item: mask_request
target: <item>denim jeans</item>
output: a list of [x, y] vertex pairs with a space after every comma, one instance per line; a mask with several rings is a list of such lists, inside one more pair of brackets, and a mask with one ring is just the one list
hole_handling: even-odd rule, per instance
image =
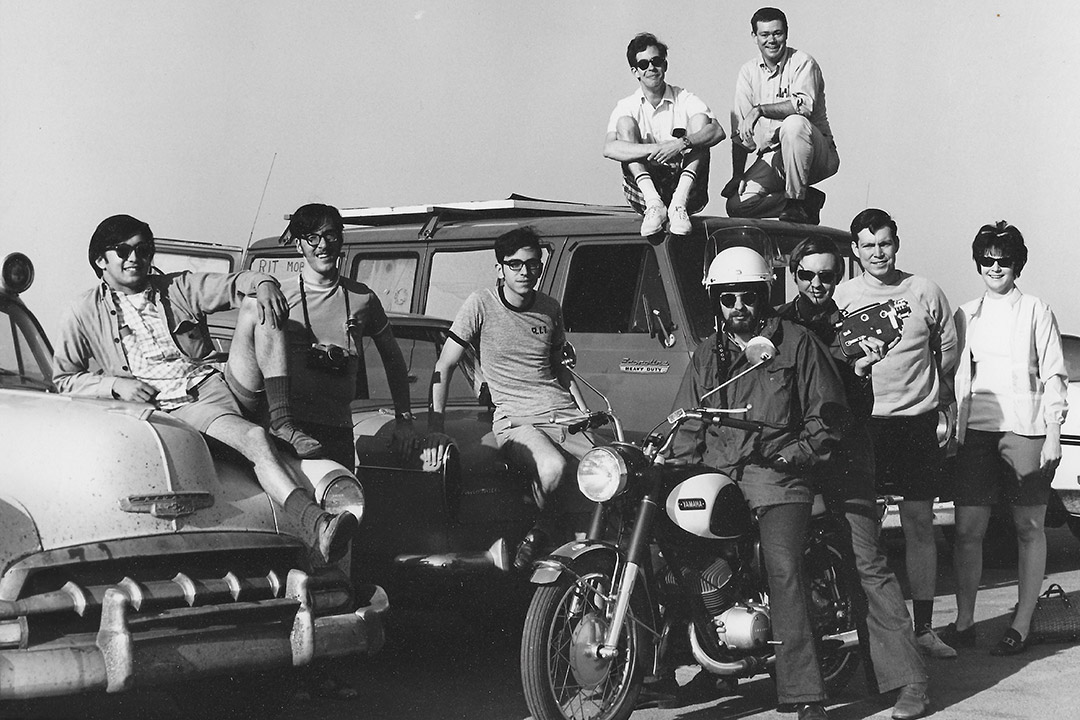
[[821, 671], [808, 607], [809, 591], [803, 560], [812, 505], [805, 503], [788, 503], [758, 508], [761, 543], [768, 579], [773, 638], [781, 643], [776, 649], [777, 696], [780, 704], [819, 702], [826, 699], [826, 691]]
[[927, 681], [925, 665], [916, 645], [911, 621], [899, 582], [887, 564], [887, 558], [880, 541], [880, 529], [876, 518], [854, 512], [844, 512], [850, 526], [853, 552], [860, 582], [866, 596], [868, 607], [866, 623], [869, 637], [869, 655], [880, 692], [885, 692], [908, 684]]

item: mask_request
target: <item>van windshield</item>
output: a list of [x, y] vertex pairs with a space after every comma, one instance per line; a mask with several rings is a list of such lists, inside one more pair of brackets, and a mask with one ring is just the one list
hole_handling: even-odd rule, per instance
[[0, 317], [6, 327], [0, 334], [0, 387], [20, 389], [47, 390], [51, 389], [51, 369], [49, 365], [49, 353], [39, 329], [33, 319], [22, 306], [0, 295]]

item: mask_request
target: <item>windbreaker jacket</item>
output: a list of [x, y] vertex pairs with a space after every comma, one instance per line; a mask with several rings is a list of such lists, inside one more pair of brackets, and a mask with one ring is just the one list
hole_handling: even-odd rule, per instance
[[[61, 319], [61, 337], [53, 360], [53, 381], [60, 392], [97, 397], [111, 397], [116, 377], [132, 378], [121, 338], [117, 311], [108, 286], [103, 282], [79, 296]], [[277, 281], [269, 275], [249, 271], [231, 274], [186, 272], [149, 275], [149, 283], [155, 289], [154, 302], [169, 328], [172, 339], [181, 352], [192, 359], [206, 358], [214, 350], [206, 322], [206, 316], [218, 311], [239, 307], [245, 296], [254, 295], [258, 284]], [[91, 358], [101, 368], [96, 373], [90, 370]]]
[[[1001, 339], [1010, 347], [1011, 354], [1013, 403], [1011, 413], [1016, 426], [1010, 429], [1019, 436], [1045, 436], [1047, 423], [1063, 424], [1067, 413], [1068, 374], [1064, 360], [1061, 337], [1056, 318], [1047, 304], [1035, 297], [1016, 290], [1006, 300], [1011, 304], [1013, 315], [1012, 337]], [[955, 379], [957, 403], [957, 439], [961, 444], [964, 440], [970, 408], [973, 361], [968, 337], [970, 330], [979, 320], [983, 302], [982, 297], [961, 305], [955, 315], [960, 354]]]
[[[760, 434], [722, 426], [703, 427], [698, 421], [684, 423], [671, 446], [673, 460], [690, 463], [701, 463], [728, 472], [748, 464], [771, 466], [782, 456], [789, 466], [783, 470], [799, 473], [827, 460], [840, 437], [842, 427], [848, 416], [848, 407], [840, 377], [826, 350], [810, 331], [787, 320], [770, 316], [761, 333], [776, 345], [778, 354], [770, 363], [748, 374], [706, 399], [705, 406], [733, 408], [752, 407], [739, 418], [766, 423], [766, 428]], [[722, 338], [729, 358], [727, 371], [720, 374], [715, 332], [699, 345], [676, 398], [675, 407], [689, 408], [701, 405], [701, 396], [750, 366], [743, 353], [728, 337]]]

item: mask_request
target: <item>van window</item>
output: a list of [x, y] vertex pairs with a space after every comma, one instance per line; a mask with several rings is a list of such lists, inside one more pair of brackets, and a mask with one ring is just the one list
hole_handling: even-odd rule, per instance
[[186, 271], [213, 273], [232, 273], [232, 262], [230, 258], [218, 256], [201, 256], [190, 254], [172, 253], [159, 250], [154, 253], [153, 264], [165, 274]]
[[[425, 314], [440, 318], [453, 320], [462, 304], [472, 293], [482, 289], [494, 287], [496, 280], [496, 265], [494, 253], [490, 247], [481, 250], [461, 251], [440, 251], [432, 254], [431, 269]], [[546, 266], [550, 253], [549, 248], [543, 246], [541, 258]]]
[[[444, 344], [448, 341], [446, 329], [403, 325], [395, 325], [394, 334], [405, 361], [411, 396], [414, 406], [423, 403], [430, 393], [430, 384], [435, 365]], [[394, 408], [393, 399], [387, 382], [385, 370], [376, 345], [370, 337], [364, 337], [361, 360], [366, 377], [358, 378], [358, 399], [353, 409]], [[475, 352], [467, 348], [465, 354], [452, 377], [448, 393], [448, 402], [477, 405]]]
[[418, 259], [416, 255], [402, 256], [377, 256], [368, 255], [358, 257], [354, 264], [353, 278], [371, 288], [377, 296], [386, 312], [410, 313], [415, 281]]
[[671, 316], [667, 297], [654, 249], [645, 243], [584, 245], [574, 250], [567, 278], [563, 307], [565, 328], [568, 332], [591, 333], [650, 333], [650, 324], [658, 314], [664, 323], [669, 323]]

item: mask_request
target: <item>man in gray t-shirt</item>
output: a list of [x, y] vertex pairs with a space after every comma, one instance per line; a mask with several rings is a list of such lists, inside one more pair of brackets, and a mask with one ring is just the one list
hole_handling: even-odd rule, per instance
[[542, 271], [541, 250], [537, 234], [528, 227], [515, 229], [499, 237], [495, 243], [498, 279], [496, 288], [475, 292], [464, 302], [449, 332], [454, 342], [446, 342], [432, 377], [432, 412], [428, 429], [442, 433], [444, 428], [443, 414], [451, 376], [467, 346], [478, 348], [484, 374], [495, 408], [492, 428], [497, 442], [512, 463], [526, 470], [533, 482], [533, 494], [540, 512], [535, 525], [518, 546], [513, 565], [519, 570], [527, 570], [549, 538], [555, 513], [553, 495], [563, 478], [576, 470], [576, 461], [593, 446], [590, 440], [581, 434], [568, 435], [565, 426], [551, 423], [552, 416], [572, 416], [588, 410], [571, 375], [561, 364], [561, 351], [565, 341], [561, 309], [557, 300], [534, 290]]

